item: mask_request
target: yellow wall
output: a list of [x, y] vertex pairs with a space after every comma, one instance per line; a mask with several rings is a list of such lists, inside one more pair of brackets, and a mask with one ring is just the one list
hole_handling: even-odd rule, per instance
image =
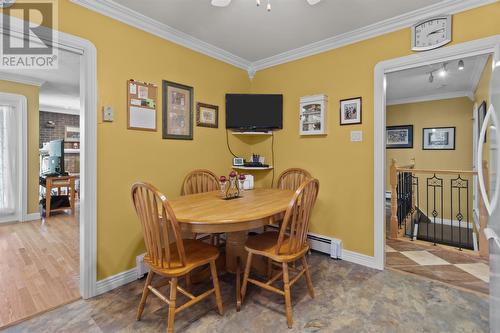
[[[413, 125], [413, 149], [386, 149], [386, 164], [390, 165], [392, 159], [396, 159], [398, 165], [408, 165], [411, 159], [415, 157], [416, 168], [423, 169], [472, 170], [473, 166], [472, 150], [473, 134], [473, 102], [467, 97], [388, 106], [386, 116], [386, 126], [405, 125]], [[456, 127], [455, 150], [422, 150], [422, 129], [434, 127]], [[387, 190], [389, 190], [389, 168], [387, 168]]]
[[[410, 30], [406, 29], [262, 71], [250, 83], [246, 72], [226, 64], [98, 14], [64, 0], [59, 2], [59, 30], [90, 40], [97, 47], [98, 67], [98, 232], [98, 279], [102, 279], [135, 266], [135, 256], [144, 250], [140, 229], [132, 208], [129, 193], [131, 184], [139, 179], [154, 182], [169, 197], [178, 196], [183, 175], [194, 167], [207, 167], [220, 174], [229, 172], [230, 155], [226, 149], [224, 128], [224, 93], [229, 92], [273, 92], [284, 93], [284, 130], [276, 133], [276, 164], [278, 171], [294, 166], [308, 168], [321, 182], [320, 196], [313, 218], [312, 232], [342, 238], [346, 249], [373, 256], [373, 68], [379, 61], [409, 55]], [[220, 105], [220, 129], [195, 128], [193, 141], [161, 140], [161, 132], [151, 133], [126, 130], [125, 83], [129, 78], [161, 84], [161, 80], [165, 79], [193, 86], [195, 90], [195, 100]], [[500, 33], [500, 4], [497, 3], [454, 16], [454, 44]], [[298, 134], [298, 105], [300, 96], [326, 92], [329, 97], [329, 136], [301, 139]], [[363, 95], [363, 124], [354, 126], [338, 126], [338, 99]], [[269, 157], [270, 142], [255, 139], [251, 147], [245, 145], [243, 140], [231, 137], [232, 146], [237, 153], [259, 152]], [[116, 111], [115, 123], [102, 123], [101, 109], [105, 105], [112, 105]], [[363, 143], [349, 143], [349, 131], [355, 129], [363, 130], [364, 139]], [[259, 184], [270, 184], [271, 173], [260, 176]], [[161, 126], [161, 112], [157, 123]]]
[[[314, 212], [311, 228], [313, 232], [342, 239], [345, 249], [373, 256], [373, 155], [374, 67], [378, 62], [411, 54], [410, 47], [410, 29], [404, 29], [389, 34], [271, 68], [258, 72], [252, 83], [252, 91], [262, 93], [284, 93], [284, 130], [277, 132], [275, 145], [276, 155], [276, 164], [278, 171], [294, 166], [304, 167], [320, 180], [321, 186], [318, 202]], [[453, 44], [494, 35], [500, 34], [500, 2], [454, 15], [453, 21]], [[299, 100], [301, 96], [326, 93], [329, 97], [328, 118], [328, 135], [323, 137], [300, 137], [298, 131], [298, 120]], [[363, 125], [339, 126], [339, 100], [357, 96], [363, 96]], [[351, 130], [363, 130], [363, 143], [350, 143], [350, 134]], [[253, 150], [270, 157], [270, 150], [262, 144], [257, 144]], [[261, 181], [270, 183], [270, 175]]]
[[492, 56], [489, 56], [488, 60], [483, 71], [479, 82], [475, 92], [475, 101], [479, 107], [482, 101], [486, 101], [487, 106], [490, 102], [490, 82], [492, 71]]
[[16, 94], [25, 96], [27, 99], [27, 111], [28, 131], [29, 135], [28, 140], [28, 180], [27, 184], [28, 192], [28, 213], [36, 213], [39, 211], [38, 204], [38, 186], [39, 164], [39, 153], [38, 149], [39, 133], [39, 87], [37, 86], [23, 84], [0, 80], [0, 92]]
[[[475, 101], [478, 108], [484, 100], [486, 103], [486, 110], [489, 107], [491, 98], [490, 89], [490, 82], [492, 71], [492, 56], [490, 56], [484, 69], [477, 87], [475, 93]], [[483, 149], [483, 158], [482, 156], [483, 161], [489, 161], [490, 158], [489, 153], [489, 145], [491, 140], [487, 140]], [[488, 136], [488, 131], [486, 135]]]
[[[116, 21], [64, 0], [59, 2], [59, 30], [90, 40], [97, 47], [98, 75], [98, 223], [97, 237], [98, 280], [129, 269], [135, 265], [135, 256], [144, 252], [141, 230], [131, 204], [130, 189], [134, 182], [140, 180], [152, 182], [169, 197], [178, 196], [184, 175], [193, 168], [209, 168], [220, 174], [230, 172], [231, 157], [226, 148], [224, 125], [224, 97], [226, 92], [249, 91], [247, 72]], [[162, 79], [177, 82], [194, 87], [194, 100], [220, 106], [219, 129], [194, 127], [194, 141], [162, 140], [160, 130], [155, 133], [127, 130], [126, 115], [126, 82], [128, 78], [155, 83], [161, 92]], [[114, 106], [116, 120], [112, 123], [102, 123], [102, 108], [106, 105]], [[158, 114], [158, 128], [161, 128], [161, 118], [162, 103], [159, 97]]]

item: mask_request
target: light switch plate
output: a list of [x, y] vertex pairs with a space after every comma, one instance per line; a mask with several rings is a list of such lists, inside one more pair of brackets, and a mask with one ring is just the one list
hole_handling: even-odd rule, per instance
[[112, 107], [110, 106], [104, 106], [103, 109], [103, 121], [107, 122], [111, 122], [114, 121], [114, 111]]
[[351, 131], [351, 142], [362, 142], [363, 140], [363, 132], [361, 131]]

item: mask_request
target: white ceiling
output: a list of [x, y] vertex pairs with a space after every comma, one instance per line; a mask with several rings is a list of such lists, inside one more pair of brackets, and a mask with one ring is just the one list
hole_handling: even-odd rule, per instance
[[[263, 59], [322, 40], [349, 32], [369, 25], [431, 5], [450, 1], [434, 0], [324, 0], [312, 7], [304, 0], [271, 0], [272, 12], [267, 12], [264, 5], [257, 8], [255, 0], [235, 0], [227, 7], [212, 7], [209, 0], [113, 0], [117, 3], [189, 35], [222, 49], [251, 62]], [[261, 0], [265, 4], [267, 0]]]
[[[391, 73], [387, 75], [387, 105], [410, 103], [420, 101], [442, 99], [466, 96], [472, 99], [478, 83], [487, 61], [487, 55], [474, 56], [476, 57], [463, 58], [465, 67], [462, 71], [458, 70], [458, 60], [446, 62], [447, 73], [443, 77], [439, 73], [443, 66], [443, 62], [435, 64]], [[433, 71], [434, 81], [429, 83], [430, 71]]]
[[59, 50], [58, 57], [58, 69], [44, 69], [0, 70], [0, 79], [3, 79], [21, 82], [27, 82], [31, 81], [35, 83], [41, 84], [39, 101], [41, 110], [64, 113], [78, 114], [80, 109], [80, 91], [79, 87], [80, 71], [80, 56], [70, 52]]

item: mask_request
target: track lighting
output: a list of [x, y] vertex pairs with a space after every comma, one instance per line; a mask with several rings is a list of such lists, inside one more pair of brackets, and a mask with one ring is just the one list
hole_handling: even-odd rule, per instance
[[268, 13], [269, 12], [271, 11], [271, 7], [270, 0], [268, 0], [267, 9]]
[[259, 6], [260, 6], [261, 2], [260, 0], [256, 0], [256, 5]]
[[434, 79], [433, 73], [431, 72], [428, 79], [429, 81], [429, 83], [433, 83]]
[[439, 72], [439, 76], [443, 78], [447, 75], [446, 63], [444, 63], [442, 68]]
[[461, 71], [465, 69], [464, 61], [463, 60], [459, 60], [458, 65], [458, 69]]

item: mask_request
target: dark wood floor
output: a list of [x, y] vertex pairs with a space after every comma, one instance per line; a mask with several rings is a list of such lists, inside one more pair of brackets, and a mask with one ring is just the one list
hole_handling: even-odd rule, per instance
[[44, 222], [36, 221], [0, 225], [0, 327], [11, 324], [45, 311], [80, 298], [79, 289], [79, 228], [78, 217], [60, 213], [55, 214]]

